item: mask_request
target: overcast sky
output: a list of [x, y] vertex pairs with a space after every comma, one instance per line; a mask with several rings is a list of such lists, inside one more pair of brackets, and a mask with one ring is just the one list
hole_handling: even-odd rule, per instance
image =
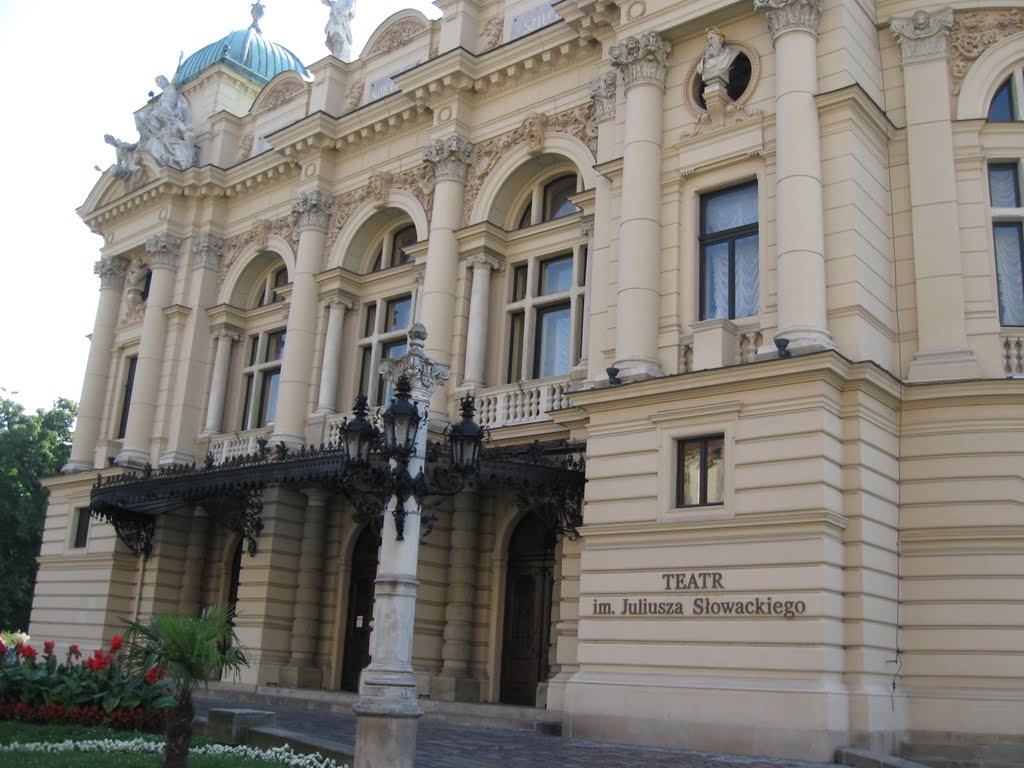
[[[0, 388], [31, 410], [50, 406], [58, 396], [79, 399], [100, 284], [92, 271], [101, 243], [74, 213], [99, 178], [94, 166], [106, 169], [114, 160], [113, 149], [102, 141], [106, 132], [128, 141], [136, 140], [133, 112], [144, 104], [158, 74], [172, 77], [182, 51], [186, 56], [251, 22], [249, 0], [176, 0], [162, 3], [133, 0], [103, 0], [56, 3], [33, 0], [0, 0], [0, 65], [4, 84], [0, 105], [0, 146], [3, 150], [0, 190], [0, 258], [4, 267], [0, 321], [6, 335], [4, 355], [0, 356]], [[264, 36], [291, 49], [307, 66], [327, 55], [323, 30], [329, 10], [319, 0], [267, 0], [261, 26]], [[414, 7], [435, 18], [440, 12], [425, 0], [357, 0], [353, 29], [355, 53], [385, 18], [401, 8]]]

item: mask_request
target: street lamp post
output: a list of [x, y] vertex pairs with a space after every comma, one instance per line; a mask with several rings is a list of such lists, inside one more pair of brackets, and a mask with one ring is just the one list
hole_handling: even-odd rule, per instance
[[371, 648], [372, 662], [363, 672], [358, 703], [352, 708], [357, 716], [355, 768], [414, 768], [418, 718], [423, 714], [418, 702], [412, 663], [413, 632], [418, 581], [416, 577], [420, 536], [420, 503], [416, 495], [401, 487], [420, 478], [425, 462], [427, 434], [426, 411], [436, 386], [449, 380], [449, 367], [427, 358], [424, 352], [425, 328], [417, 322], [409, 332], [408, 352], [400, 358], [381, 362], [380, 372], [396, 390], [394, 405], [385, 416], [385, 443], [381, 450], [390, 458], [391, 471], [396, 477], [396, 492], [391, 501], [393, 523], [383, 520], [379, 570], [375, 588], [374, 625]]

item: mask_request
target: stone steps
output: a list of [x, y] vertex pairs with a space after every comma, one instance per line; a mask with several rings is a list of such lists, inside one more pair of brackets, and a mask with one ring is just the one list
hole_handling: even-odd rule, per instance
[[901, 746], [900, 753], [902, 757], [932, 768], [1024, 768], [1024, 743], [989, 744], [977, 743], [946, 743], [915, 741], [905, 741]]

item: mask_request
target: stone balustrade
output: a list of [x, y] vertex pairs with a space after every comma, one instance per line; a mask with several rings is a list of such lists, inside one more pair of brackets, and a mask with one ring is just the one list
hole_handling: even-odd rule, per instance
[[1009, 332], [1005, 331], [1000, 334], [1004, 371], [1007, 377], [1024, 377], [1024, 332], [1018, 331]]
[[255, 452], [258, 448], [258, 439], [264, 438], [269, 440], [273, 430], [272, 426], [256, 429], [219, 435], [211, 438], [208, 450], [213, 454], [214, 460], [218, 464], [235, 457]]
[[480, 425], [493, 428], [546, 421], [550, 418], [549, 413], [568, 407], [569, 380], [566, 376], [484, 389], [476, 391], [477, 421]]

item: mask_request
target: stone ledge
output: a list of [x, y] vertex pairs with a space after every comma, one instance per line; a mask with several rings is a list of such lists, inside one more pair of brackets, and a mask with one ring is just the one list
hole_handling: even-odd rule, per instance
[[207, 717], [205, 736], [211, 740], [226, 744], [237, 745], [245, 743], [248, 732], [253, 728], [260, 727], [273, 727], [276, 722], [276, 714], [271, 711], [235, 708], [229, 709], [220, 708], [210, 710]]
[[849, 747], [836, 749], [835, 762], [841, 765], [851, 766], [855, 768], [928, 768], [921, 764], [887, 754]]

